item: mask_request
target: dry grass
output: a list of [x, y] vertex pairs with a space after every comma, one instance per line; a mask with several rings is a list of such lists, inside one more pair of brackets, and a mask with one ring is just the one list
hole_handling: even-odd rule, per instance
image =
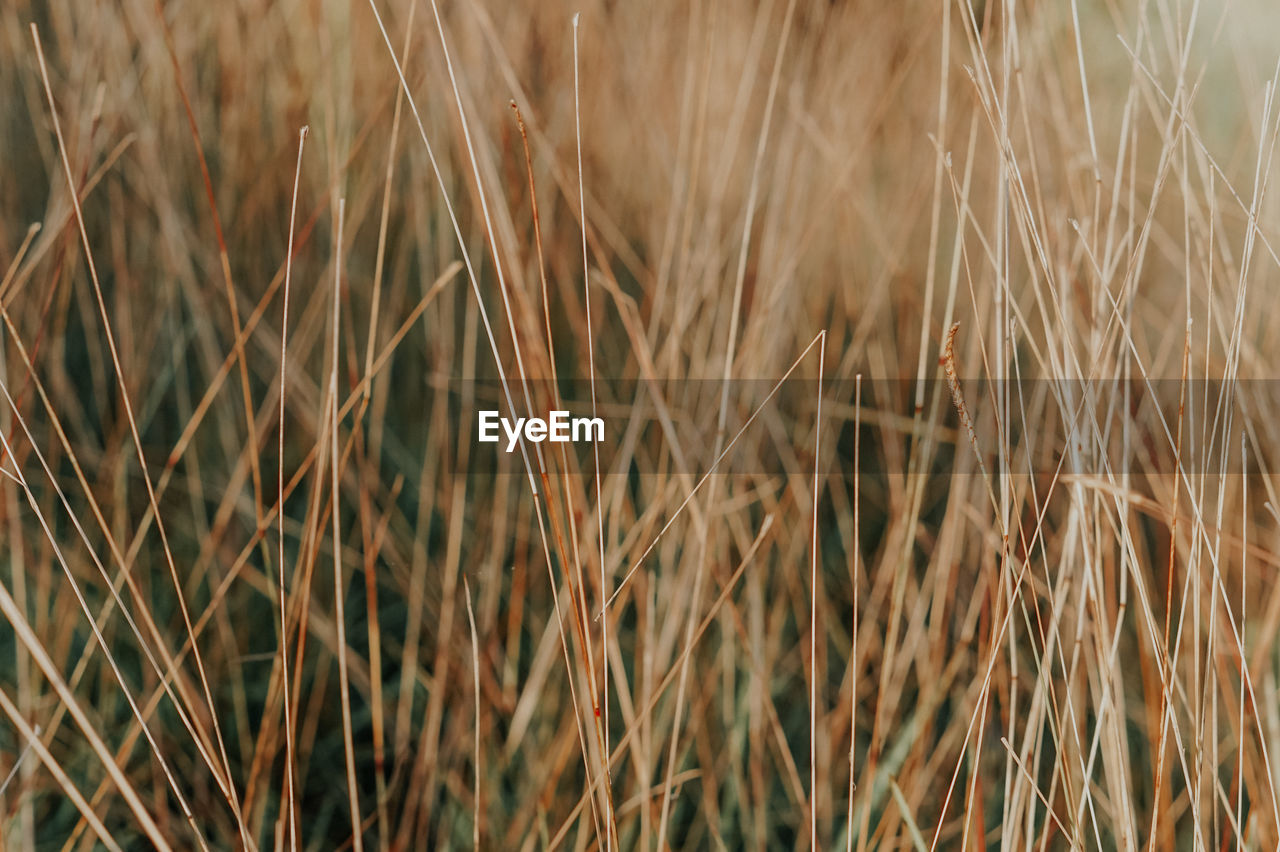
[[[1280, 844], [1279, 517], [1276, 269], [1277, 17], [1262, 2], [847, 2], [527, 4], [408, 2], [15, 3], [0, 5], [0, 289], [3, 468], [0, 484], [0, 847], [22, 849], [1024, 848], [1271, 849]], [[599, 452], [528, 443], [510, 457], [475, 439], [478, 408], [538, 414], [563, 403], [609, 423]]]

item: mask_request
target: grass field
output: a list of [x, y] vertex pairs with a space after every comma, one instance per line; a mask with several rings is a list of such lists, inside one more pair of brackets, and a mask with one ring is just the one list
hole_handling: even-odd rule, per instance
[[[652, 4], [411, 0], [9, 1], [0, 5], [0, 849], [142, 849], [1275, 849], [1280, 842], [1280, 478], [1279, 195], [1270, 183], [1280, 132], [1280, 16], [1262, 0], [901, 0], [695, 0]], [[528, 418], [563, 408], [605, 421], [601, 445], [479, 442], [478, 411]]]

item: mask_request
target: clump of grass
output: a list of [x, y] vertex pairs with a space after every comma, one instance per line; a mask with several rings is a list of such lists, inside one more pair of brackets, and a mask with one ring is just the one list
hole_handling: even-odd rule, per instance
[[[7, 848], [415, 849], [420, 848], [1273, 848], [1280, 840], [1275, 479], [1274, 207], [1270, 177], [1280, 125], [1265, 6], [1149, 2], [1139, 9], [997, 2], [460, 5], [390, 2], [181, 6], [15, 2], [2, 6], [0, 182], [0, 547], [0, 844]], [[508, 456], [475, 441], [477, 409], [523, 416], [575, 405], [609, 422], [606, 444], [586, 451], [530, 443]]]

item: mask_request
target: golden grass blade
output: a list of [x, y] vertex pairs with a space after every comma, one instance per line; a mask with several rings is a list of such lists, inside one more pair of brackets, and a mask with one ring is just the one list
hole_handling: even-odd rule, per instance
[[337, 635], [339, 675], [346, 777], [355, 852], [363, 852], [363, 832], [355, 773], [354, 743], [352, 731], [344, 600], [346, 593], [346, 584], [342, 570], [339, 500], [340, 495], [338, 441], [338, 383], [337, 378], [339, 358], [340, 302], [342, 271], [342, 257], [341, 252], [346, 200], [339, 199], [337, 229], [335, 235], [335, 273], [333, 293], [331, 368], [329, 378], [330, 411], [332, 416], [330, 426], [331, 513], [332, 524], [333, 573]]
[[470, 586], [464, 574], [463, 580], [472, 650], [473, 682], [475, 701], [474, 752], [474, 787], [473, 848], [477, 850], [481, 849], [480, 840], [481, 814], [482, 810], [480, 788], [482, 771], [480, 725], [481, 712], [480, 695], [479, 650]]
[[284, 468], [285, 416], [287, 376], [287, 343], [290, 285], [292, 268], [295, 215], [303, 152], [309, 127], [303, 126], [298, 135], [298, 147], [289, 224], [289, 235], [286, 253], [280, 344], [280, 367], [277, 490], [277, 507], [279, 524], [278, 539], [278, 588], [280, 619], [280, 668], [282, 680], [286, 748], [285, 767], [286, 808], [284, 814], [288, 822], [286, 833], [292, 852], [297, 852], [298, 845], [296, 805], [294, 791], [294, 769], [293, 720], [290, 708], [287, 601], [288, 587], [285, 576], [284, 527]]
[[[69, 798], [102, 844], [113, 852], [122, 852], [121, 848], [115, 841], [108, 830], [57, 761], [46, 748], [40, 738], [41, 732], [39, 725], [31, 727], [5, 692], [0, 689], [0, 706], [14, 727], [27, 743], [22, 754], [23, 759], [32, 750]], [[18, 771], [20, 760], [4, 783], [6, 787]]]
[[[807, 355], [822, 339], [821, 331], [800, 354], [780, 379], [776, 382], [771, 390], [712, 462], [708, 469], [668, 519], [666, 523], [624, 576], [602, 609], [607, 608], [622, 591], [650, 553], [703, 485], [716, 470], [719, 464], [732, 449], [735, 444]], [[600, 618], [600, 613], [595, 617]]]
[[[575, 13], [572, 20], [573, 44], [575, 134], [577, 161], [579, 214], [583, 268], [583, 296], [586, 325], [586, 341], [592, 418], [598, 417], [595, 356], [590, 287], [590, 272], [587, 243], [587, 214], [585, 200], [585, 182], [582, 165], [582, 142], [578, 46], [579, 14]], [[613, 850], [617, 831], [613, 808], [612, 770], [610, 752], [609, 664], [608, 659], [609, 632], [607, 606], [602, 606], [600, 611], [601, 629], [601, 651], [603, 670], [598, 701], [593, 683], [593, 697], [597, 732], [604, 758], [603, 775], [605, 787], [604, 800], [607, 850]], [[607, 600], [609, 594], [606, 568], [599, 443], [592, 443], [594, 468], [595, 502], [601, 598]], [[594, 663], [590, 654], [590, 639], [586, 643], [589, 670], [594, 673]], [[587, 617], [584, 605], [583, 618]], [[579, 576], [580, 589], [583, 582]]]
[[13, 600], [6, 586], [0, 583], [0, 611], [13, 628], [19, 641], [23, 644], [69, 711], [77, 726], [128, 805], [143, 831], [158, 850], [168, 852], [171, 848], [151, 815], [143, 804], [136, 789], [118, 766], [96, 731], [93, 724], [75, 696], [66, 685], [29, 622]]

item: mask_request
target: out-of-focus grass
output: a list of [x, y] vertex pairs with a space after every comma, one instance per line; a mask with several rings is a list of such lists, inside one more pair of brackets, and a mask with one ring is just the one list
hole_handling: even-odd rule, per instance
[[[0, 835], [6, 848], [760, 848], [1272, 848], [1280, 841], [1275, 478], [1275, 202], [1274, 14], [1262, 3], [874, 3], [449, 4], [397, 3], [14, 3], [0, 7], [0, 303], [4, 311], [0, 719]], [[499, 455], [474, 439], [479, 402], [506, 409], [502, 376], [521, 415], [594, 390], [610, 427], [598, 477], [590, 452]], [[1159, 379], [1178, 390], [1163, 422], [1133, 400]], [[745, 427], [720, 473], [703, 476], [781, 377], [786, 389]], [[954, 402], [941, 345], [956, 321]]]

